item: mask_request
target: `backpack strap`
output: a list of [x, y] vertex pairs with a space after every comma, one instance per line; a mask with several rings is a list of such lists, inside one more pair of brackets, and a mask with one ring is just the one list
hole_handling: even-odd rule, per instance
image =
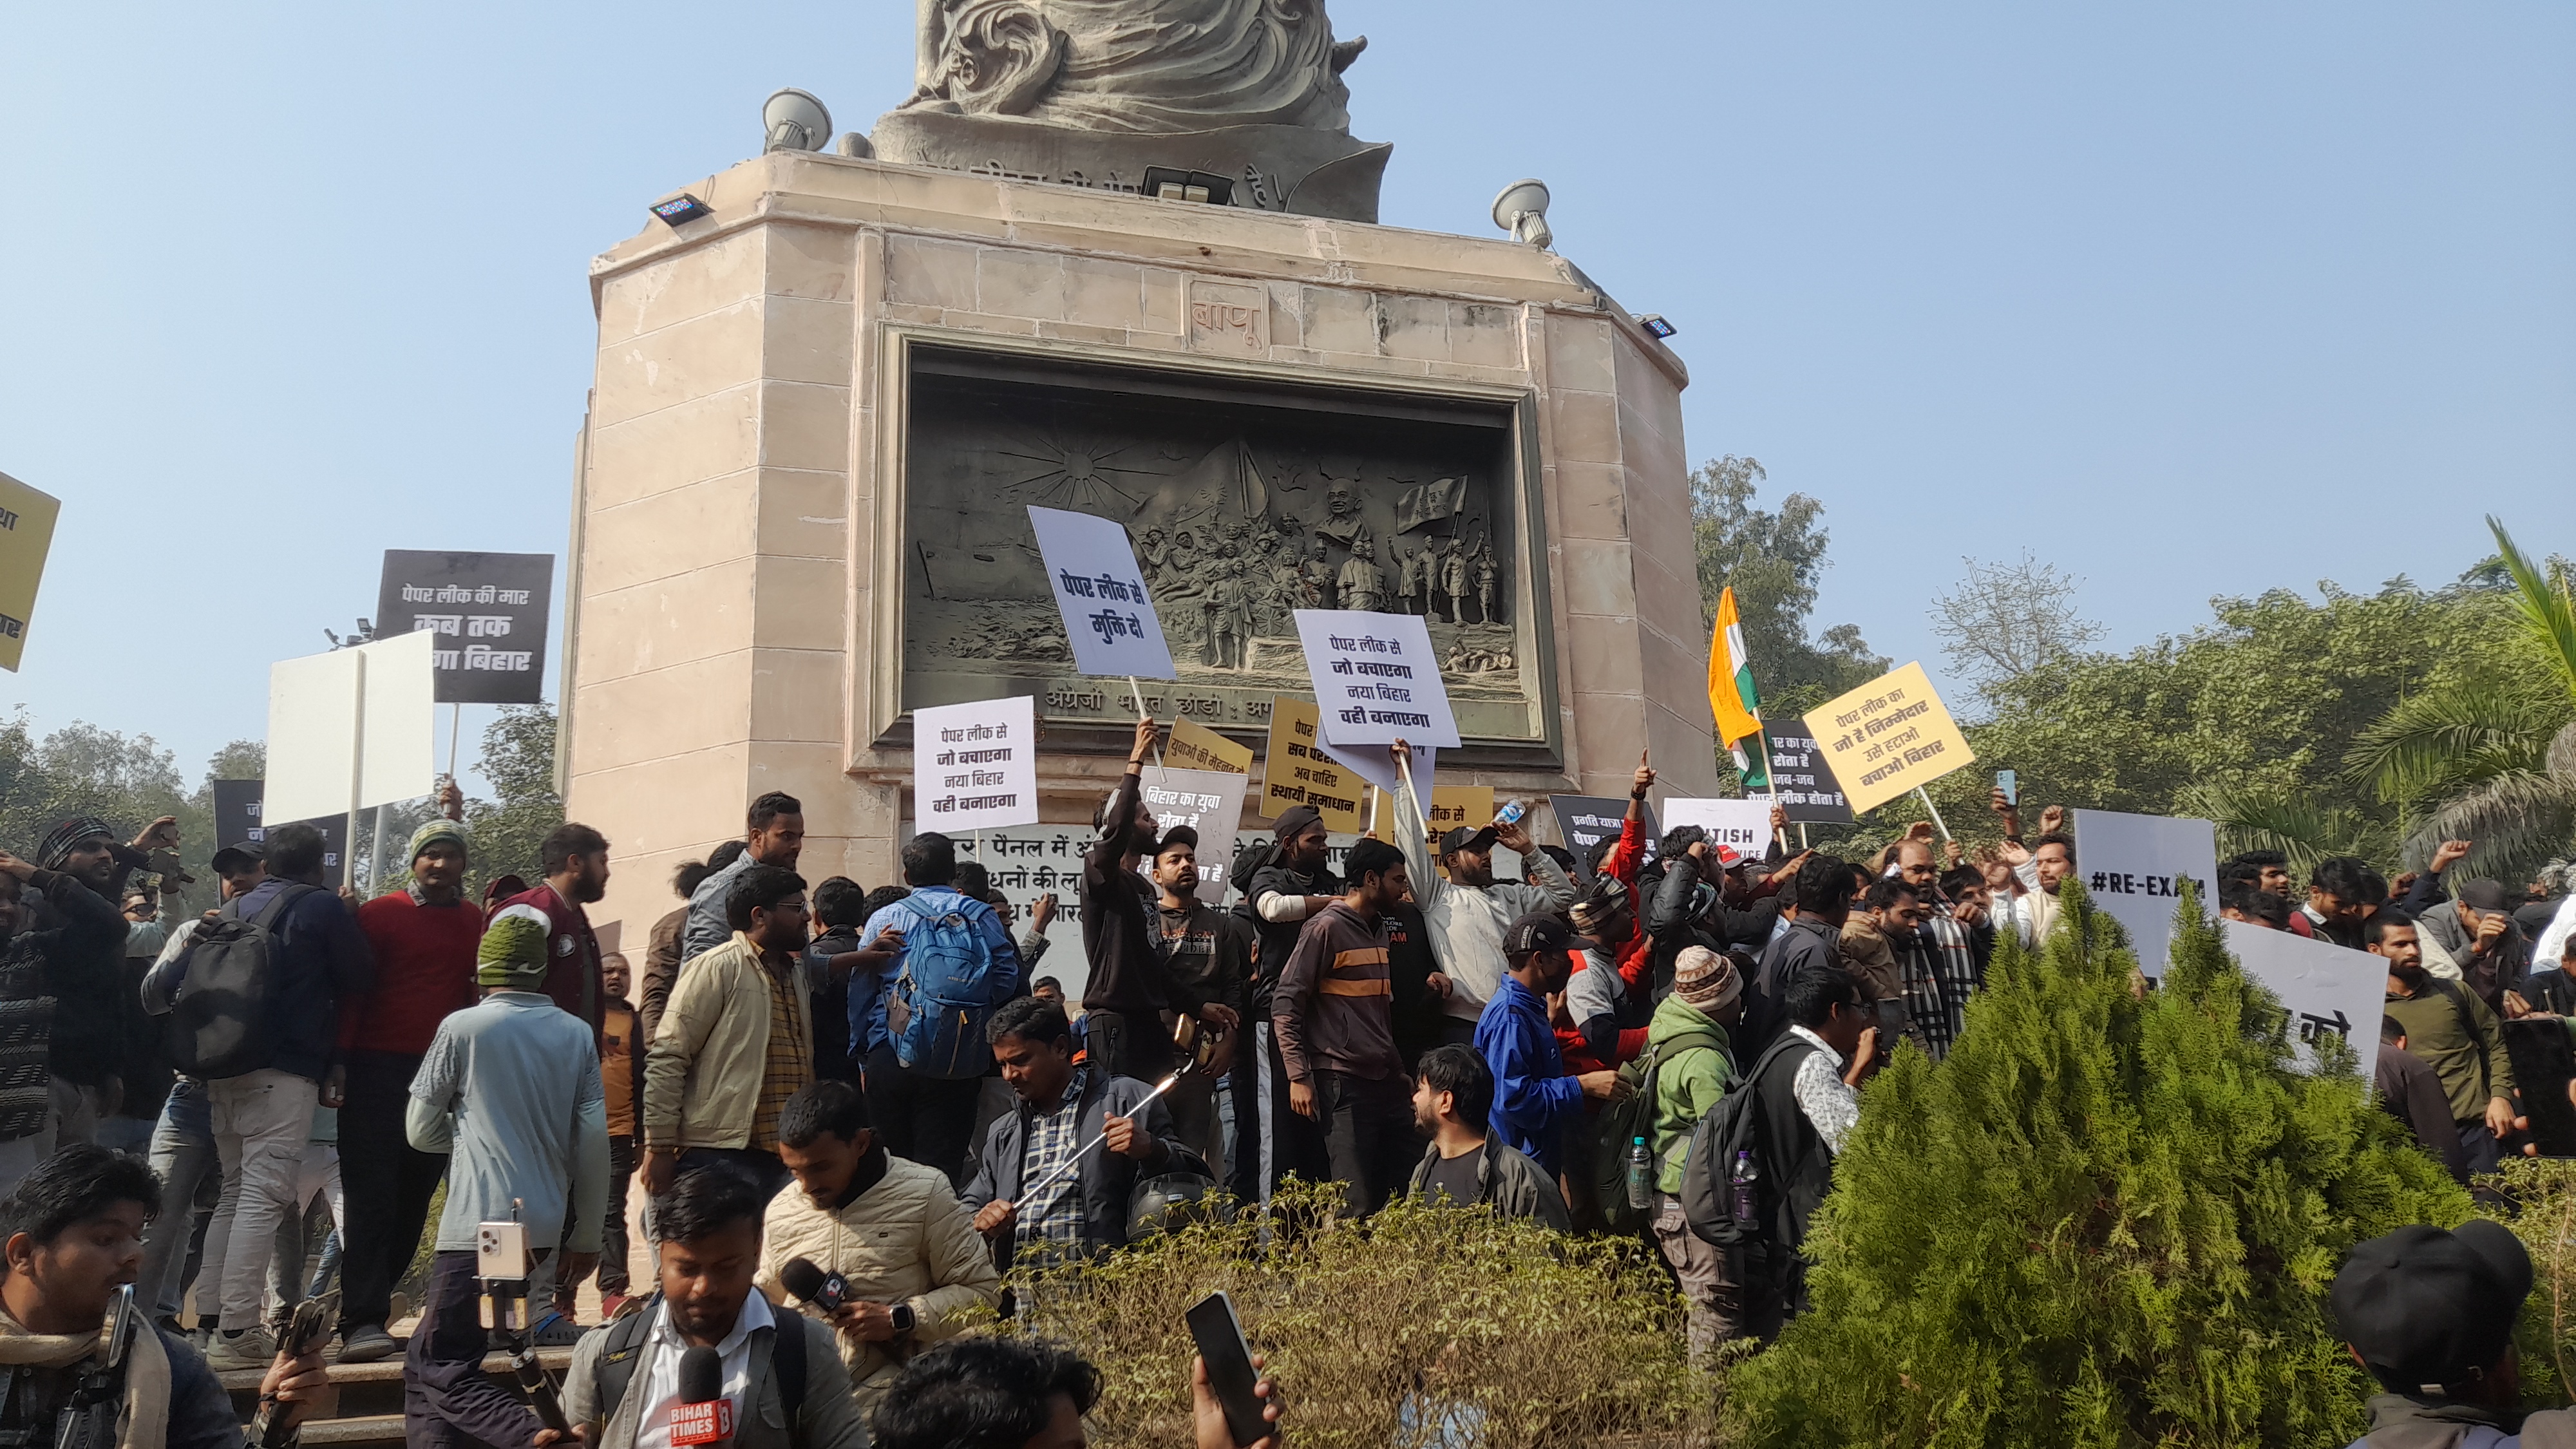
[[262, 911], [251, 923], [264, 930], [274, 932], [277, 922], [287, 910], [303, 898], [323, 888], [299, 883], [289, 883]]
[[634, 1374], [639, 1353], [662, 1302], [659, 1290], [648, 1297], [641, 1309], [609, 1324], [601, 1353], [594, 1366], [594, 1395], [603, 1424], [613, 1418]]
[[774, 1313], [776, 1324], [771, 1352], [773, 1375], [778, 1385], [783, 1414], [792, 1435], [806, 1392], [808, 1377], [806, 1315], [791, 1309], [781, 1309]]

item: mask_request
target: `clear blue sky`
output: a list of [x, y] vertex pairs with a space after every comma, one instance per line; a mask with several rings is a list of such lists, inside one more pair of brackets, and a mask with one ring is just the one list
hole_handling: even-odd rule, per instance
[[[1827, 505], [1833, 557], [1817, 624], [1856, 620], [1881, 652], [1938, 664], [1923, 603], [1977, 557], [2032, 551], [2084, 578], [2080, 599], [2122, 648], [2203, 621], [2211, 594], [2448, 578], [2480, 557], [2489, 510], [2543, 552], [2576, 548], [2576, 12], [2564, 4], [1760, 5], [1689, 0], [1331, 0], [1338, 31], [1373, 41], [1351, 75], [1357, 133], [1397, 144], [1384, 207], [1390, 223], [1485, 234], [1494, 191], [1523, 174], [1551, 183], [1558, 246], [1630, 306], [1680, 323], [1693, 457], [1744, 452]], [[750, 8], [649, 3], [21, 7], [0, 75], [0, 468], [65, 499], [64, 520], [22, 674], [0, 677], [0, 700], [48, 728], [79, 719], [160, 738], [192, 781], [212, 748], [263, 729], [266, 667], [370, 611], [384, 547], [560, 550], [592, 340], [586, 259], [641, 227], [648, 201], [756, 151], [762, 96], [789, 83], [823, 96], [842, 129], [864, 128], [909, 86], [912, 0]]]

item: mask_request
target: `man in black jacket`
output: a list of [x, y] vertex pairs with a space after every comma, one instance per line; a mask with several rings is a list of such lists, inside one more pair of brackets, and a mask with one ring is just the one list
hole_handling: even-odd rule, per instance
[[[1254, 973], [1245, 1013], [1246, 1039], [1235, 1058], [1231, 1094], [1237, 1114], [1235, 1155], [1228, 1172], [1229, 1193], [1244, 1202], [1266, 1202], [1273, 1188], [1290, 1174], [1318, 1182], [1330, 1176], [1329, 1154], [1320, 1128], [1289, 1108], [1285, 1068], [1270, 1024], [1273, 991], [1307, 918], [1339, 898], [1344, 884], [1328, 865], [1328, 837], [1319, 811], [1306, 804], [1283, 810], [1274, 825], [1274, 843], [1242, 853], [1231, 878], [1243, 897], [1235, 913], [1255, 930]], [[1428, 935], [1417, 909], [1410, 915], [1413, 938], [1427, 954]]]
[[1166, 1010], [1230, 1029], [1240, 1024], [1236, 1011], [1220, 1002], [1204, 1000], [1160, 953], [1154, 916], [1157, 893], [1136, 868], [1156, 848], [1155, 820], [1142, 806], [1141, 772], [1158, 730], [1151, 717], [1139, 720], [1124, 774], [1095, 821], [1100, 835], [1084, 856], [1080, 890], [1084, 945], [1089, 971], [1084, 1000], [1086, 1052], [1105, 1070], [1151, 1082], [1172, 1071], [1172, 1042], [1161, 1021]]
[[108, 920], [85, 908], [69, 912], [54, 905], [54, 892], [48, 891], [35, 928], [51, 933], [47, 954], [49, 983], [57, 1000], [49, 1059], [57, 1147], [93, 1141], [99, 1120], [114, 1113], [123, 1090], [117, 1067], [123, 1056], [124, 1014], [120, 1006], [128, 923], [116, 909], [130, 875], [148, 866], [151, 850], [176, 848], [175, 818], [158, 818], [128, 845], [118, 845], [106, 821], [86, 816], [63, 821], [47, 834], [36, 854], [35, 865], [69, 878], [108, 907]]
[[[76, 954], [80, 942], [112, 928], [122, 935], [123, 919], [114, 906], [69, 874], [39, 869], [29, 862], [0, 851], [0, 1191], [55, 1153], [58, 1122], [58, 1094], [48, 1061], [61, 1003], [53, 965], [58, 957]], [[47, 927], [35, 924], [40, 916], [56, 923]]]
[[1800, 976], [1841, 970], [1840, 935], [1849, 913], [1854, 886], [1853, 866], [1836, 856], [1814, 856], [1801, 865], [1794, 885], [1794, 901], [1784, 912], [1790, 925], [1764, 948], [1757, 972], [1746, 993], [1745, 1043], [1747, 1052], [1761, 1051], [1788, 1025], [1787, 1002]]
[[1023, 1249], [1061, 1258], [1121, 1246], [1127, 1242], [1131, 1195], [1139, 1179], [1174, 1172], [1204, 1173], [1207, 1165], [1178, 1140], [1170, 1115], [1145, 1082], [1113, 1075], [1096, 1061], [1076, 1066], [1071, 1029], [1060, 1007], [1029, 996], [1005, 1004], [989, 1022], [988, 1035], [1001, 1074], [1018, 1099], [1016, 1108], [990, 1124], [977, 1157], [977, 1170], [961, 1195], [977, 1211], [973, 1226], [994, 1243], [1006, 1265]]
[[1833, 1162], [1858, 1116], [1857, 1089], [1880, 1061], [1875, 1015], [1858, 980], [1837, 968], [1824, 967], [1794, 977], [1784, 1003], [1784, 1038], [1755, 1064], [1748, 1089], [1756, 1091], [1755, 1156], [1761, 1170], [1765, 1258], [1747, 1290], [1747, 1329], [1767, 1342], [1788, 1318], [1806, 1309], [1806, 1262], [1799, 1251], [1814, 1215], [1831, 1188]]

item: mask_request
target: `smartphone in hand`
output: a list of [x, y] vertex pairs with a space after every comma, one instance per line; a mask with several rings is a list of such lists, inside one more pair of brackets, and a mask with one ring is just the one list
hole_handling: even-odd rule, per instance
[[1995, 787], [2003, 795], [2006, 805], [2017, 808], [2018, 802], [2016, 771], [2008, 769], [1997, 771], [1995, 777]]
[[1262, 1401], [1255, 1393], [1258, 1377], [1229, 1296], [1220, 1289], [1193, 1304], [1184, 1314], [1213, 1390], [1223, 1408], [1233, 1443], [1239, 1446], [1254, 1445], [1273, 1431], [1264, 1418]]

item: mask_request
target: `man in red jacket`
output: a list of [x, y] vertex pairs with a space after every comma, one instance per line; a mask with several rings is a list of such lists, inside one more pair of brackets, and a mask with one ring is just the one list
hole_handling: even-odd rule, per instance
[[601, 953], [583, 907], [603, 898], [609, 875], [609, 843], [593, 827], [569, 822], [551, 831], [540, 846], [544, 883], [495, 905], [493, 916], [513, 905], [528, 904], [548, 920], [547, 969], [543, 990], [559, 1007], [586, 1022], [598, 1038], [603, 1024]]
[[441, 817], [419, 827], [408, 844], [412, 883], [362, 905], [356, 917], [377, 959], [376, 989], [341, 1003], [338, 1033], [340, 1064], [332, 1069], [323, 1099], [340, 1098], [341, 1169], [345, 1201], [341, 1362], [371, 1362], [390, 1356], [398, 1347], [387, 1331], [392, 1288], [412, 1262], [446, 1158], [410, 1148], [404, 1128], [410, 1085], [444, 1017], [477, 1001], [476, 954], [484, 919], [462, 893], [469, 848], [462, 824]]

